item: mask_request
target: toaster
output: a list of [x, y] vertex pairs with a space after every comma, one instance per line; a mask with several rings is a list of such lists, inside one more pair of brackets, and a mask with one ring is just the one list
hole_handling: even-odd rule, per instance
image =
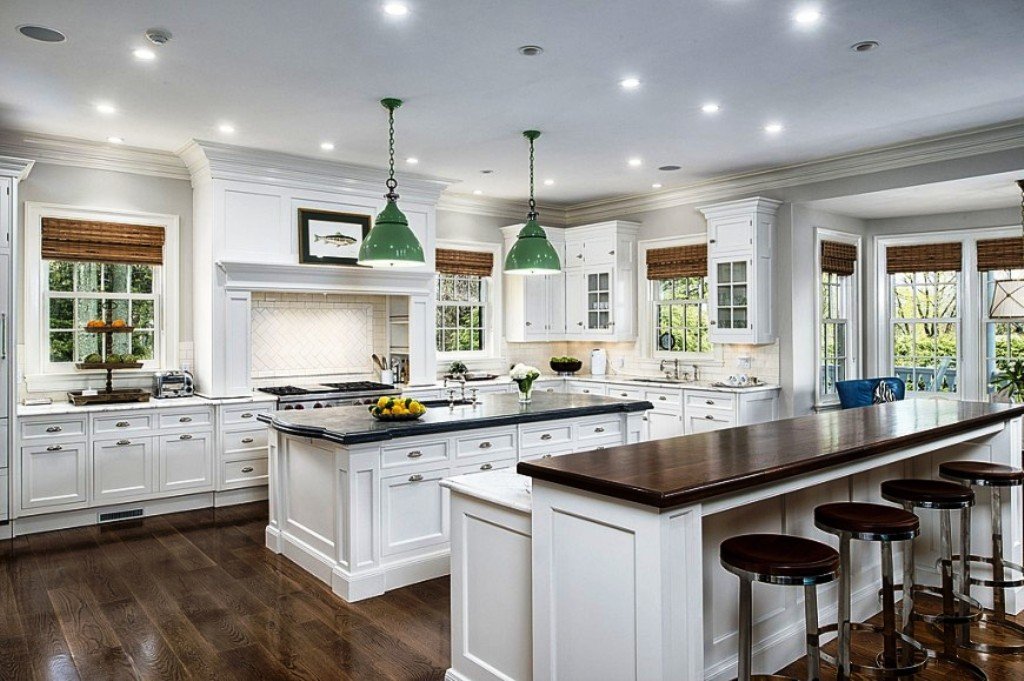
[[183, 371], [168, 371], [154, 376], [154, 397], [160, 399], [164, 398], [185, 397], [193, 396], [194, 390], [194, 380], [190, 373]]

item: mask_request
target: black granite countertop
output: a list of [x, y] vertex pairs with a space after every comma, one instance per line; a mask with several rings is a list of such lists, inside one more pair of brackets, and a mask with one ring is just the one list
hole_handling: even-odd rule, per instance
[[486, 394], [481, 396], [477, 405], [431, 407], [424, 416], [414, 421], [378, 421], [371, 416], [366, 406], [350, 406], [297, 411], [291, 410], [260, 414], [257, 418], [277, 430], [289, 434], [322, 439], [342, 444], [355, 444], [449, 432], [614, 413], [645, 411], [654, 408], [647, 400], [631, 400], [597, 396], [545, 392], [535, 393], [530, 404], [521, 405], [515, 393]]

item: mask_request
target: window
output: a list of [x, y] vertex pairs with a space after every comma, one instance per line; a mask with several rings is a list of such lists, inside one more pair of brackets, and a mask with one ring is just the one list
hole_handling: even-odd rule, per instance
[[480, 352], [485, 350], [487, 297], [488, 293], [488, 283], [485, 277], [474, 275], [463, 275], [439, 273], [437, 277], [436, 343], [438, 351], [444, 353]]
[[831, 272], [821, 272], [821, 300], [819, 339], [820, 344], [819, 351], [819, 399], [836, 397], [835, 383], [847, 379], [851, 340], [848, 315], [849, 307], [849, 291], [850, 277]]
[[710, 353], [712, 348], [708, 336], [708, 308], [707, 303], [708, 285], [706, 276], [686, 276], [652, 282], [654, 293], [654, 315], [655, 325], [653, 342], [657, 351], [687, 353]]
[[[44, 286], [46, 360], [50, 367], [84, 361], [89, 355], [132, 354], [140, 361], [154, 363], [160, 340], [159, 308], [160, 270], [154, 266], [54, 260], [43, 260], [45, 277]], [[120, 319], [136, 328], [129, 334], [112, 334], [112, 347], [106, 347], [106, 335], [82, 331], [90, 320], [101, 320], [108, 324]]]
[[959, 294], [960, 272], [953, 270], [890, 272], [890, 337], [892, 366], [896, 375], [906, 382], [908, 391], [958, 393], [958, 377], [960, 326]]
[[1019, 280], [1024, 279], [1024, 270], [1017, 269], [1013, 270], [993, 270], [982, 272], [983, 289], [985, 293], [983, 300], [983, 346], [985, 391], [992, 393], [991, 379], [994, 375], [1005, 368], [1010, 359], [1024, 359], [1024, 318], [991, 320], [988, 316], [996, 281], [1012, 279]]

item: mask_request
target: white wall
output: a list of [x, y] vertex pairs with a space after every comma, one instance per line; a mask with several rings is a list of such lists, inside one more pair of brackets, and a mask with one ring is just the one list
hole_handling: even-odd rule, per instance
[[[486, 216], [438, 209], [436, 213], [437, 237], [438, 241], [455, 241], [502, 244], [503, 240], [501, 228], [513, 224], [517, 224], [517, 220], [505, 217]], [[523, 220], [525, 219], [525, 210]]]

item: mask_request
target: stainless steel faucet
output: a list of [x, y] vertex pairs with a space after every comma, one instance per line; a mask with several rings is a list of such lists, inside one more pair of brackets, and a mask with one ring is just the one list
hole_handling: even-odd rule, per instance
[[[461, 389], [461, 401], [466, 402], [466, 380], [464, 377], [454, 378], [445, 377], [443, 383], [443, 388], [447, 390], [448, 388], [449, 381], [459, 384]], [[454, 399], [455, 389], [448, 390], [450, 406], [454, 406]]]
[[693, 381], [696, 382], [700, 380], [699, 377], [699, 367], [697, 364], [693, 364], [695, 365], [692, 365], [693, 373]]
[[[665, 373], [666, 377], [676, 380], [680, 380], [679, 367], [679, 358], [669, 360], [661, 360], [659, 367], [659, 371]], [[670, 364], [673, 368], [672, 372], [665, 371], [666, 364]]]

